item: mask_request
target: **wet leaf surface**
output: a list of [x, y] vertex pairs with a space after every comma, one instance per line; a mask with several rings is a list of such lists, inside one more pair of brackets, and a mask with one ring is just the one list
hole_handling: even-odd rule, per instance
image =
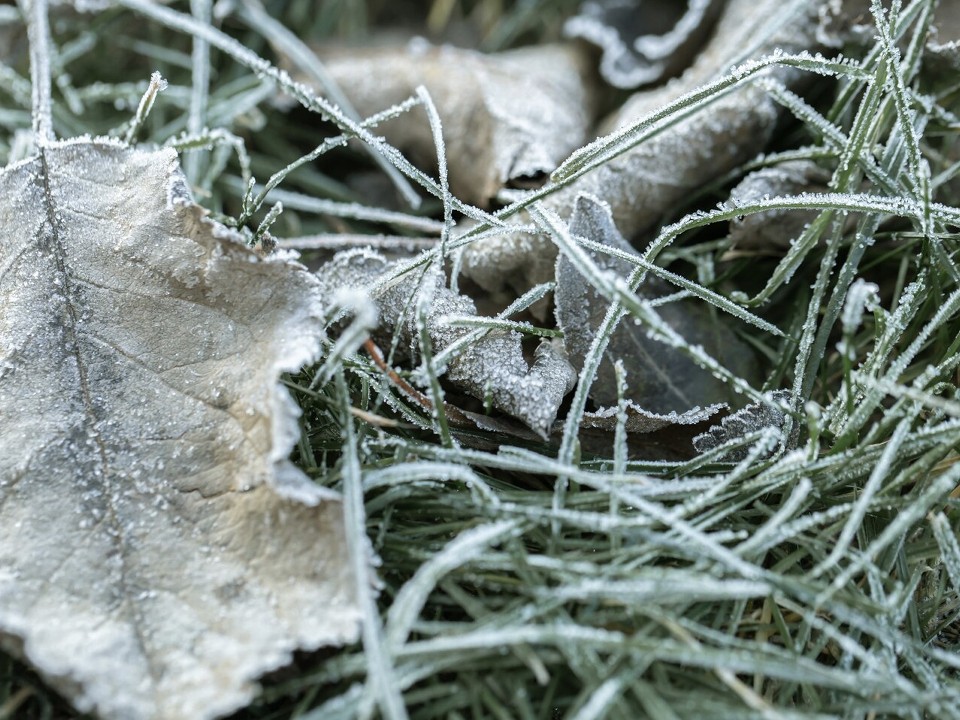
[[261, 258], [192, 203], [173, 151], [142, 152], [111, 141], [76, 141], [45, 145], [36, 156], [0, 172], [0, 508], [0, 643], [26, 659], [81, 710], [94, 710], [105, 720], [212, 718], [250, 702], [256, 677], [289, 661], [293, 650], [355, 640], [359, 617], [343, 533], [340, 503], [333, 494], [314, 485], [286, 459], [298, 432], [295, 406], [278, 383], [280, 372], [295, 370], [315, 356], [321, 331], [316, 281], [302, 267], [282, 258]]

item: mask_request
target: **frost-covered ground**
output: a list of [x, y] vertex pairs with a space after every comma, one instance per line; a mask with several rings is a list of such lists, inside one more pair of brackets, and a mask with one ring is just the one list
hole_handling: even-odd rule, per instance
[[526, 1], [149, 3], [139, 0], [76, 8], [30, 0], [0, 15], [0, 209], [0, 647], [0, 719], [93, 717], [392, 718], [958, 717], [960, 350], [958, 21], [955, 3], [705, 0], [673, 5]]

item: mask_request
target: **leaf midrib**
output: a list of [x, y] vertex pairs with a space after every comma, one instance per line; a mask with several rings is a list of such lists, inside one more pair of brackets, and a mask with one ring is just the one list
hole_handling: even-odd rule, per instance
[[[61, 237], [61, 228], [54, 206], [54, 196], [50, 181], [50, 170], [47, 159], [48, 148], [41, 147], [38, 152], [43, 186], [43, 202], [49, 228], [49, 247], [63, 284], [63, 297], [68, 316], [64, 323], [77, 367], [80, 391], [89, 431], [96, 445], [100, 459], [103, 482], [108, 484], [111, 471], [107, 447], [98, 429], [98, 420], [90, 389], [89, 376], [80, 347], [77, 329], [79, 318], [72, 294], [70, 276], [67, 270], [66, 254]], [[113, 505], [111, 493], [107, 492], [104, 496], [107, 515], [114, 532], [107, 533], [120, 556], [120, 579], [122, 604], [126, 606], [132, 617], [131, 623], [138, 648], [147, 665], [147, 669], [155, 687], [163, 674], [155, 665], [152, 653], [148, 651], [147, 640], [142, 631], [145, 621], [137, 604], [133, 601], [128, 580], [127, 542], [122, 524]]]

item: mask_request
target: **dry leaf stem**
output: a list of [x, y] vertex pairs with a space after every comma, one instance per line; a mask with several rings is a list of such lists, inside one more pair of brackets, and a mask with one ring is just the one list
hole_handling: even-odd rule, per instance
[[[377, 366], [382, 370], [395, 386], [403, 392], [410, 399], [415, 402], [432, 415], [436, 409], [432, 400], [411, 385], [387, 364], [381, 350], [373, 341], [368, 339], [364, 342], [363, 347]], [[460, 426], [467, 427], [475, 427], [474, 423], [457, 408], [449, 403], [444, 403], [444, 409], [449, 420]]]

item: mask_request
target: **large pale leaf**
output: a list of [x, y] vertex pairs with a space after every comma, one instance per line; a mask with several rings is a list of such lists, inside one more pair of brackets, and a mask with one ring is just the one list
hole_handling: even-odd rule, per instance
[[359, 619], [338, 502], [312, 484], [285, 460], [297, 431], [295, 406], [278, 383], [279, 372], [296, 369], [315, 355], [320, 331], [316, 282], [300, 266], [286, 260], [259, 257], [228, 231], [206, 220], [189, 198], [173, 151], [141, 152], [107, 141], [73, 141], [44, 146], [37, 155], [0, 173], [0, 641], [5, 648], [25, 658], [81, 709], [119, 720], [209, 718], [231, 711], [251, 699], [255, 677], [288, 661], [293, 650], [353, 640]]

